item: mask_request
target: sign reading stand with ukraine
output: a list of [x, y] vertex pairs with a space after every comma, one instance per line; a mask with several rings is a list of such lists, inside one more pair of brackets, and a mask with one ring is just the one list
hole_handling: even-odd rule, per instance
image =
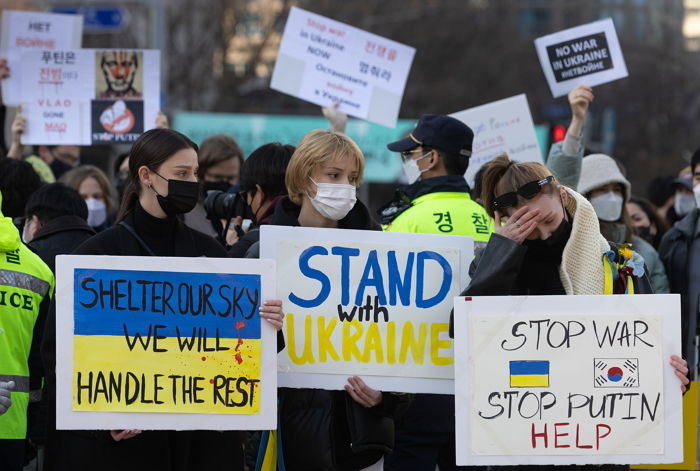
[[456, 436], [457, 465], [508, 465], [674, 463], [683, 460], [682, 415], [680, 383], [669, 363], [671, 354], [680, 355], [680, 310], [678, 295], [593, 296], [569, 296], [491, 297], [455, 298], [454, 325]]
[[57, 259], [57, 427], [61, 429], [210, 429], [218, 430], [267, 429], [276, 427], [276, 335], [273, 327], [260, 319], [259, 310], [262, 301], [274, 296], [274, 262], [266, 260], [236, 260], [232, 259], [81, 256], [62, 256]]

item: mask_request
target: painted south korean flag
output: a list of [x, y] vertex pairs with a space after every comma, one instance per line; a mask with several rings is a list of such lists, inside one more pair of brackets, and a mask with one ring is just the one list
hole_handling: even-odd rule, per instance
[[639, 387], [638, 359], [634, 358], [594, 358], [594, 387], [599, 388], [634, 388]]

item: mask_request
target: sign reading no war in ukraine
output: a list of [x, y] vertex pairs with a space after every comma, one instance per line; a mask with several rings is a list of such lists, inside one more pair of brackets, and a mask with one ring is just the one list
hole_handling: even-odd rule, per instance
[[62, 256], [57, 259], [57, 424], [59, 429], [267, 429], [276, 427], [276, 335], [273, 327], [260, 320], [259, 311], [261, 302], [274, 296], [274, 263], [268, 260], [245, 260], [202, 258], [177, 258], [94, 256]]
[[277, 296], [284, 301], [286, 347], [279, 355], [278, 362], [280, 386], [342, 389], [350, 375], [360, 375], [372, 388], [400, 392], [453, 393], [453, 362], [452, 343], [448, 333], [452, 298], [464, 288], [468, 281], [468, 267], [473, 257], [473, 240], [469, 237], [395, 233], [372, 231], [263, 226], [261, 230], [261, 257], [275, 259], [277, 266]]
[[498, 465], [677, 463], [683, 460], [682, 411], [680, 383], [669, 363], [671, 354], [680, 354], [680, 305], [678, 295], [624, 295], [620, 296], [556, 296], [455, 298], [455, 367], [457, 464]]

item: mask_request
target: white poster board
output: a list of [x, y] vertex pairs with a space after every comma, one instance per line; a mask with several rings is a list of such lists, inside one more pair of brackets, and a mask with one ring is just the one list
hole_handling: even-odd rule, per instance
[[340, 112], [390, 127], [395, 127], [405, 86], [415, 52], [413, 48], [293, 6], [288, 17], [271, 81], [271, 88], [321, 106], [328, 106], [338, 102]]
[[0, 32], [0, 57], [7, 59], [10, 70], [10, 77], [2, 81], [2, 101], [7, 106], [18, 106], [21, 101], [20, 96], [22, 79], [21, 68], [21, 60], [23, 52], [32, 51], [54, 51], [58, 50], [80, 48], [82, 39], [83, 19], [81, 15], [54, 14], [23, 11], [2, 10], [2, 26]]
[[578, 85], [594, 86], [627, 77], [628, 73], [612, 19], [608, 18], [565, 30], [535, 39], [535, 45], [539, 59], [548, 83], [554, 97], [564, 96]]
[[285, 348], [279, 355], [278, 362], [280, 387], [342, 389], [350, 376], [360, 375], [370, 387], [385, 391], [453, 394], [452, 342], [448, 333], [453, 294], [458, 294], [468, 284], [468, 268], [473, 258], [473, 241], [472, 237], [272, 226], [261, 226], [261, 257], [277, 260], [277, 295], [285, 305]]
[[675, 463], [683, 460], [681, 385], [669, 363], [671, 354], [681, 355], [679, 295], [618, 295], [610, 296], [455, 297], [456, 444], [457, 465], [498, 465]]
[[21, 86], [21, 103], [27, 119], [27, 128], [22, 137], [22, 144], [55, 145], [128, 144], [133, 142], [145, 131], [154, 127], [157, 114], [160, 108], [160, 50], [70, 49], [51, 51], [33, 51], [22, 54], [21, 74], [23, 78]]
[[511, 159], [519, 162], [530, 161], [543, 163], [542, 156], [526, 95], [522, 94], [454, 113], [450, 115], [468, 125], [474, 133], [474, 137], [470, 162], [465, 177], [468, 183], [473, 184], [476, 172], [484, 165], [503, 153], [507, 153]]
[[277, 421], [276, 329], [259, 317], [259, 305], [265, 300], [275, 298], [275, 270], [273, 261], [206, 258], [92, 256], [62, 255], [57, 258], [56, 321], [56, 343], [57, 429], [95, 429], [256, 430], [275, 429]]

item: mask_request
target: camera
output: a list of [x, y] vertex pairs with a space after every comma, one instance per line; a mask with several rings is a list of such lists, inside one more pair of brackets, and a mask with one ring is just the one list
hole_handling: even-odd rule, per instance
[[231, 219], [239, 216], [245, 219], [249, 214], [248, 206], [243, 196], [239, 193], [230, 193], [217, 190], [208, 190], [204, 202], [204, 208], [208, 218], [212, 220]]

